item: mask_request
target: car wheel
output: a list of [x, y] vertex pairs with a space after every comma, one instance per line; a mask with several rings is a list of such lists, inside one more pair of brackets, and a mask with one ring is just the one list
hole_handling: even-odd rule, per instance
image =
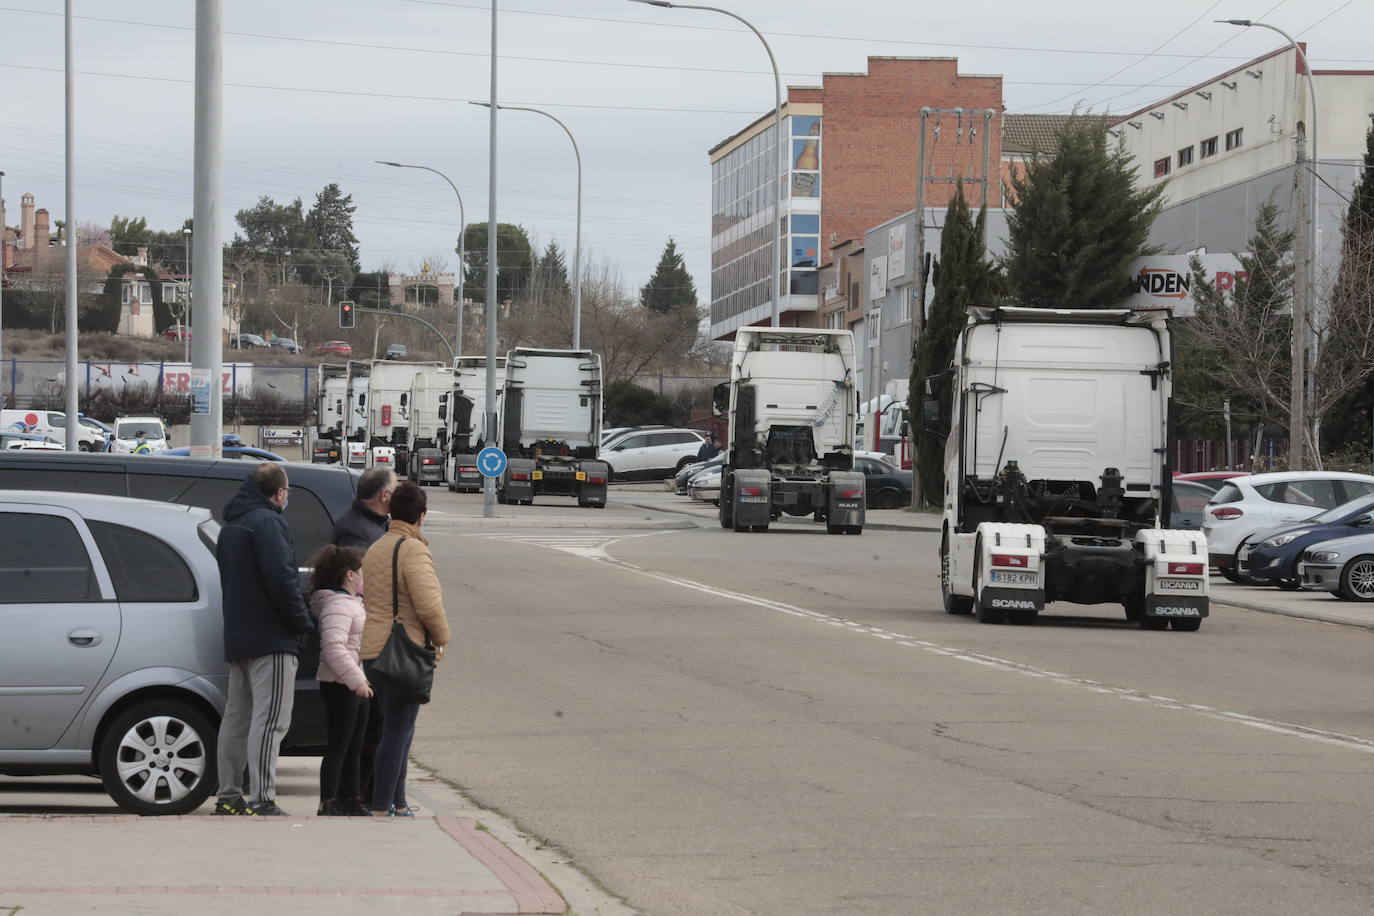
[[91, 444], [86, 442], [80, 442], [79, 445], [79, 450], [83, 452], [90, 452], [92, 448]]
[[1279, 588], [1286, 591], [1295, 591], [1301, 589], [1301, 581], [1297, 578], [1282, 578], [1275, 581], [1275, 585]]
[[874, 508], [879, 509], [895, 509], [899, 507], [901, 501], [899, 491], [892, 489], [883, 489], [876, 494], [873, 501]]
[[215, 788], [216, 729], [205, 715], [185, 702], [174, 700], [151, 700], [133, 706], [118, 715], [106, 730], [97, 755], [102, 782], [108, 794], [123, 809], [139, 816], [188, 814], [200, 807]]
[[1240, 584], [1242, 583], [1242, 578], [1238, 572], [1232, 567], [1218, 567], [1221, 573], [1229, 582]]
[[941, 585], [943, 602], [946, 612], [953, 615], [967, 615], [973, 611], [973, 601], [971, 597], [952, 594], [949, 570], [949, 537], [947, 531], [942, 538], [940, 553], [941, 575]]
[[1348, 600], [1361, 601], [1374, 601], [1374, 556], [1360, 556], [1347, 563], [1341, 574], [1340, 583], [1340, 595]]

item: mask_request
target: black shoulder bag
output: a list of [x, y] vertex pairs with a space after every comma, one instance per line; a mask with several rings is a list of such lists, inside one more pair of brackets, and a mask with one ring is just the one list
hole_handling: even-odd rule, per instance
[[369, 677], [376, 679], [386, 688], [397, 691], [413, 702], [424, 704], [429, 702], [437, 656], [427, 634], [424, 646], [416, 645], [398, 619], [399, 606], [398, 601], [399, 578], [398, 559], [402, 544], [406, 538], [402, 537], [397, 540], [392, 560], [393, 582], [392, 592], [393, 606], [393, 625], [382, 650], [368, 669]]

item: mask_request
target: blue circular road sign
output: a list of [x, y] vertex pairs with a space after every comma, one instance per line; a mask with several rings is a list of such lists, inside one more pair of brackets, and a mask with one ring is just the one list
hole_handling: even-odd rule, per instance
[[501, 448], [491, 447], [485, 447], [477, 455], [477, 468], [483, 476], [491, 478], [500, 477], [506, 469], [508, 462], [507, 456]]

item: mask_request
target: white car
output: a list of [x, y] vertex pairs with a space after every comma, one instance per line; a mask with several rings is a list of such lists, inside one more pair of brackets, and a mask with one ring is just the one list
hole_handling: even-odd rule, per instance
[[[45, 410], [6, 409], [0, 412], [0, 426], [7, 430], [40, 434], [63, 445], [66, 440], [66, 416], [64, 412]], [[80, 422], [77, 427], [78, 446], [81, 451], [103, 451], [105, 446], [104, 435], [98, 430]]]
[[1284, 524], [1303, 521], [1351, 500], [1367, 496], [1374, 497], [1374, 476], [1344, 472], [1302, 471], [1258, 474], [1226, 480], [1204, 510], [1202, 531], [1207, 539], [1211, 564], [1232, 581], [1242, 581], [1237, 566], [1237, 555], [1245, 550], [1248, 538]]
[[133, 453], [138, 444], [138, 439], [140, 432], [153, 453], [161, 453], [167, 451], [169, 447], [165, 425], [159, 416], [124, 416], [116, 419], [114, 425], [114, 437], [111, 444], [111, 451], [117, 453]]
[[600, 449], [597, 458], [609, 465], [611, 478], [628, 479], [661, 479], [672, 476], [683, 467], [697, 461], [697, 455], [704, 441], [704, 434], [698, 430], [665, 428], [630, 431], [610, 441]]

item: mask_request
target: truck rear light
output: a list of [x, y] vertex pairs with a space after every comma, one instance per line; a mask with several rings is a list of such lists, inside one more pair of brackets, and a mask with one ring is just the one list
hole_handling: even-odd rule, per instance
[[843, 499], [857, 499], [861, 497], [863, 491], [859, 489], [845, 489], [840, 491], [839, 497]]
[[1204, 563], [1167, 563], [1168, 575], [1181, 575], [1200, 576], [1204, 574]]
[[528, 473], [520, 472], [513, 472], [510, 476], [513, 481], [527, 481], [530, 479]]
[[991, 558], [991, 566], [1004, 568], [1029, 569], [1029, 557], [1022, 555], [1003, 555], [993, 554]]
[[589, 476], [587, 479], [587, 483], [592, 484], [606, 484], [606, 478], [603, 476]]
[[739, 495], [757, 497], [762, 495], [762, 491], [760, 487], [741, 486], [739, 489]]
[[1215, 519], [1231, 519], [1238, 518], [1243, 516], [1243, 510], [1237, 507], [1229, 506], [1220, 506], [1222, 507], [1210, 508], [1208, 510]]
[[438, 460], [434, 458], [421, 458], [421, 463], [425, 465], [434, 465], [438, 463]]

